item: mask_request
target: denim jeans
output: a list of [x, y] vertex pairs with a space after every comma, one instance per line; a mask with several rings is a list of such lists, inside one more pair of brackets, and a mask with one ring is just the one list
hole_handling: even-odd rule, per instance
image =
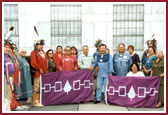
[[96, 99], [97, 101], [101, 101], [102, 89], [103, 84], [104, 86], [104, 97], [106, 101], [106, 87], [108, 83], [108, 77], [97, 77], [97, 86], [96, 95]]

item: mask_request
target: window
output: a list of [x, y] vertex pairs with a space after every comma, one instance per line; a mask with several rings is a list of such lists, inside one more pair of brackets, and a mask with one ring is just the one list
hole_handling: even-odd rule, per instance
[[59, 45], [63, 46], [63, 48], [68, 45], [69, 46], [76, 46], [78, 50], [81, 50], [82, 40], [82, 24], [81, 9], [81, 5], [77, 5], [77, 4], [75, 5], [51, 5], [50, 9], [51, 17], [51, 42], [52, 49], [56, 49], [56, 46]]
[[113, 43], [114, 51], [116, 51], [116, 49], [119, 43], [124, 43], [127, 49], [128, 44], [129, 45], [134, 45], [134, 49], [135, 51], [139, 51], [140, 55], [143, 52], [144, 48], [144, 5], [142, 4], [117, 4], [113, 5]]
[[4, 7], [4, 37], [5, 37], [8, 31], [11, 26], [14, 26], [14, 30], [11, 35], [12, 43], [15, 43], [17, 46], [18, 48], [19, 44], [19, 29], [18, 14], [18, 5], [14, 4], [5, 4]]

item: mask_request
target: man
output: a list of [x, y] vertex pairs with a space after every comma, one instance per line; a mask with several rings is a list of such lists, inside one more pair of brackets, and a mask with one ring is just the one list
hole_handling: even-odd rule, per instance
[[94, 62], [93, 56], [88, 55], [89, 49], [87, 45], [84, 45], [82, 48], [83, 54], [79, 55], [78, 61], [78, 65], [80, 69], [84, 69], [93, 70], [93, 66]]
[[121, 42], [118, 46], [118, 50], [117, 53], [115, 53], [113, 57], [114, 69], [114, 75], [117, 76], [126, 76], [130, 69], [131, 63], [132, 65], [132, 61], [131, 57], [128, 52], [125, 51], [125, 45], [122, 43]]
[[[64, 55], [63, 53], [63, 49], [62, 46], [59, 45], [58, 47], [57, 45], [56, 52], [53, 57], [56, 65], [58, 65], [60, 57]], [[58, 69], [55, 71], [60, 71]]]
[[41, 74], [48, 72], [47, 63], [47, 56], [43, 50], [44, 40], [40, 39], [38, 39], [35, 43], [34, 45], [35, 49], [31, 52], [30, 61], [32, 67], [35, 68], [36, 71], [34, 75], [33, 74], [34, 80], [33, 95], [33, 100], [32, 102], [33, 106], [39, 107], [44, 106], [40, 104], [40, 78]]
[[64, 50], [64, 54], [59, 60], [59, 62], [57, 68], [59, 71], [68, 70], [78, 70], [78, 65], [77, 61], [75, 57], [71, 55], [71, 47], [70, 46], [66, 46]]
[[[78, 60], [78, 65], [80, 69], [87, 69], [92, 71], [93, 69], [94, 60], [93, 56], [92, 56], [88, 54], [89, 50], [88, 46], [86, 45], [85, 44], [82, 48], [83, 54], [79, 55]], [[96, 88], [96, 79], [93, 79], [94, 84], [93, 89], [95, 92]], [[95, 95], [94, 91], [93, 94]]]
[[[113, 71], [113, 61], [112, 56], [109, 55], [111, 54], [105, 53], [106, 51], [106, 46], [105, 44], [101, 44], [100, 47], [99, 53], [100, 52], [97, 56], [95, 60], [94, 67], [93, 65], [94, 69], [97, 65], [98, 67], [97, 83], [96, 97], [96, 101], [94, 103], [96, 104], [101, 102], [102, 87], [104, 84], [104, 92], [107, 92], [106, 91], [106, 87], [108, 82], [108, 76], [112, 75]], [[105, 97], [106, 97], [106, 94], [106, 93], [104, 93], [104, 98]], [[106, 99], [107, 98], [105, 98], [105, 100], [106, 102]]]

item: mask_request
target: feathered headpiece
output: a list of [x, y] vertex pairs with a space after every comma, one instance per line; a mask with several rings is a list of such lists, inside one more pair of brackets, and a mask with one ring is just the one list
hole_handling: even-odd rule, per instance
[[34, 29], [37, 35], [37, 38], [34, 43], [34, 47], [36, 47], [38, 45], [44, 45], [45, 43], [44, 44], [45, 41], [39, 37], [39, 36], [36, 26], [34, 26]]
[[96, 48], [102, 44], [102, 40], [98, 39], [95, 44], [95, 46]]
[[155, 35], [153, 34], [151, 38], [153, 39], [151, 40], [147, 40], [146, 44], [148, 44], [146, 45], [152, 44], [154, 49], [157, 49], [157, 40], [155, 40]]
[[10, 37], [14, 29], [13, 25], [12, 28], [11, 26], [8, 32], [5, 37], [4, 42], [4, 46], [9, 46], [10, 48], [12, 44], [11, 43], [12, 39], [11, 41]]

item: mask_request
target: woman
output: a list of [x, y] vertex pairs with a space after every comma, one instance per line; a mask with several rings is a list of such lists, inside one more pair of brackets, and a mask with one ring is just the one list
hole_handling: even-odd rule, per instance
[[138, 63], [135, 63], [131, 64], [130, 68], [130, 72], [125, 76], [133, 76], [144, 77], [144, 76], [143, 72], [140, 71], [139, 64]]
[[78, 58], [78, 51], [76, 47], [74, 46], [72, 46], [71, 49], [71, 55], [75, 57], [76, 57], [77, 60]]
[[21, 69], [21, 86], [20, 84], [21, 88], [21, 95], [19, 100], [20, 102], [24, 101], [28, 101], [26, 100], [30, 97], [32, 97], [32, 84], [30, 71], [30, 67], [28, 63], [25, 58], [26, 54], [26, 53], [25, 49], [21, 49], [19, 52], [19, 55], [21, 56], [18, 57]]
[[[147, 40], [146, 42], [148, 49], [146, 50], [144, 51], [141, 61], [143, 63], [145, 63], [145, 58], [147, 58], [148, 54], [148, 50], [150, 47], [153, 47], [156, 52], [157, 46], [157, 39], [156, 41], [153, 33], [152, 38], [154, 39], [150, 40]], [[156, 53], [155, 51], [154, 53]]]
[[12, 92], [13, 88], [12, 90], [13, 82], [12, 84], [13, 78], [13, 76], [12, 78], [14, 71], [14, 66], [11, 60], [11, 56], [10, 58], [9, 53], [11, 49], [11, 44], [6, 40], [5, 39], [4, 48], [4, 97], [5, 111], [11, 111], [11, 109], [10, 104], [13, 97]]
[[129, 53], [132, 59], [133, 64], [134, 63], [136, 63], [140, 64], [140, 59], [138, 55], [139, 54], [134, 53], [134, 46], [133, 45], [129, 45], [127, 49], [127, 50]]
[[160, 50], [158, 50], [156, 54], [157, 58], [157, 59], [153, 61], [151, 73], [151, 76], [157, 76], [161, 77], [161, 79], [159, 89], [158, 100], [157, 107], [161, 107], [164, 103], [164, 59], [163, 52]]
[[12, 44], [12, 48], [11, 46], [12, 51], [10, 55], [11, 55], [11, 58], [12, 62], [14, 65], [15, 70], [13, 75], [14, 85], [14, 92], [17, 100], [19, 100], [19, 98], [21, 95], [21, 90], [20, 83], [21, 85], [20, 72], [20, 66], [18, 58], [16, 54], [17, 48], [16, 44]]
[[48, 72], [56, 72], [56, 65], [53, 58], [53, 53], [54, 53], [52, 49], [50, 49], [46, 52], [47, 56], [48, 68]]
[[152, 65], [152, 62], [157, 58], [154, 53], [155, 51], [156, 50], [152, 47], [151, 46], [148, 50], [148, 54], [150, 54], [144, 59], [144, 63], [142, 63], [143, 70], [145, 75], [148, 76], [150, 76], [151, 69]]

